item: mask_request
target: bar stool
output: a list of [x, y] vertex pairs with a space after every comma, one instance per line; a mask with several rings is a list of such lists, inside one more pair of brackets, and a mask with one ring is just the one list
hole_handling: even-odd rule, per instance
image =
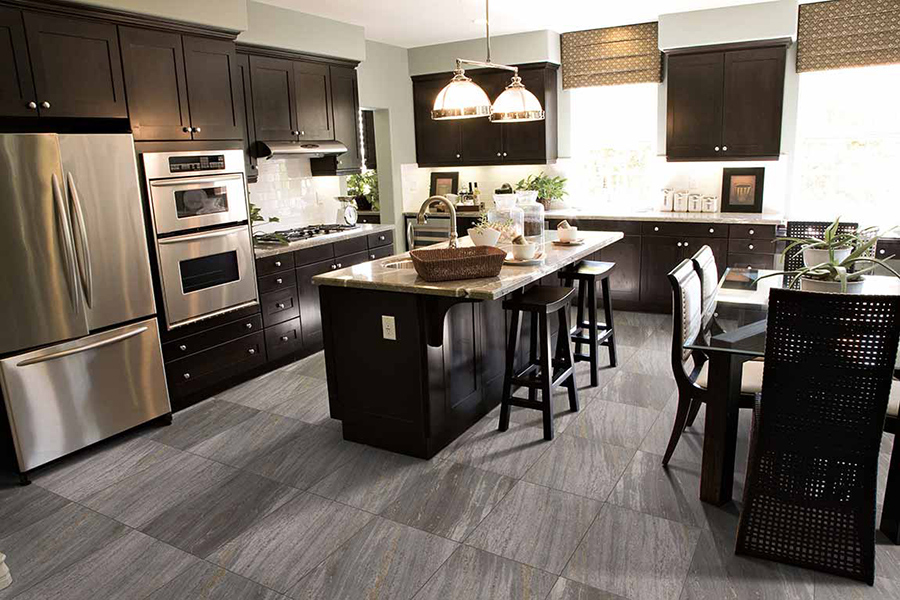
[[[584, 260], [559, 272], [559, 276], [565, 286], [570, 287], [574, 280], [578, 281], [578, 298], [576, 322], [570, 333], [571, 340], [575, 342], [574, 361], [588, 361], [591, 366], [591, 387], [599, 386], [598, 375], [599, 362], [598, 355], [600, 346], [607, 346], [609, 354], [610, 366], [615, 367], [617, 363], [609, 278], [615, 267], [615, 263], [588, 260]], [[601, 323], [597, 322], [597, 306], [596, 283], [599, 278], [604, 304], [605, 322]], [[589, 354], [585, 355], [582, 351], [583, 344], [588, 344]], [[587, 320], [584, 319], [585, 299], [587, 300]]]
[[[561, 385], [567, 387], [571, 411], [578, 411], [578, 393], [575, 379], [573, 354], [565, 332], [569, 330], [569, 304], [575, 290], [571, 288], [546, 286], [536, 286], [526, 292], [503, 302], [503, 308], [511, 312], [509, 339], [506, 355], [506, 365], [501, 404], [499, 431], [506, 431], [509, 427], [510, 407], [515, 406], [538, 410], [543, 413], [544, 440], [552, 440], [554, 435], [552, 400], [552, 390]], [[521, 324], [520, 315], [523, 311], [531, 314], [531, 341], [528, 365], [517, 374], [514, 366], [520, 335]], [[551, 337], [549, 316], [556, 311], [559, 319], [559, 332], [554, 356], [551, 355], [550, 341]], [[527, 399], [513, 396], [513, 386], [525, 387], [529, 390]], [[542, 401], [537, 401], [537, 390], [541, 391]]]

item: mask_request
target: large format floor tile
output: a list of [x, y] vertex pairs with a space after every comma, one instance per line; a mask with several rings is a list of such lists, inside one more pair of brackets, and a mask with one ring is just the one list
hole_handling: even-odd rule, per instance
[[563, 576], [599, 589], [637, 600], [648, 599], [670, 600], [678, 598], [701, 530], [671, 521], [639, 513], [607, 504], [583, 539], [563, 572]]
[[468, 539], [467, 544], [553, 573], [559, 574], [600, 509], [602, 503], [525, 482], [519, 482], [515, 487], [488, 516]]
[[169, 508], [141, 527], [142, 531], [171, 545], [201, 557], [205, 557], [230, 540], [247, 530], [300, 492], [259, 476], [240, 472], [220, 484], [199, 495], [188, 497]]
[[66, 499], [35, 485], [22, 487], [14, 483], [11, 487], [0, 488], [0, 539], [9, 536], [19, 530], [56, 513], [70, 502]]
[[620, 596], [596, 589], [575, 581], [560, 577], [551, 592], [547, 600], [625, 600]]
[[526, 474], [524, 480], [555, 489], [604, 501], [630, 462], [635, 450], [604, 444], [598, 441], [564, 434], [559, 437], [552, 446]]
[[219, 462], [241, 468], [249, 464], [259, 457], [274, 449], [283, 441], [309, 425], [298, 421], [264, 412], [261, 412], [239, 424], [207, 440], [189, 448], [189, 451]]
[[411, 599], [459, 545], [454, 542], [413, 528], [376, 517], [339, 550], [331, 555], [311, 573], [302, 579], [287, 595], [297, 600], [335, 600], [372, 598], [404, 600]]
[[287, 371], [304, 376], [322, 379], [326, 379], [326, 372], [324, 352], [319, 352], [287, 366], [281, 369]]
[[507, 600], [544, 599], [554, 584], [556, 576], [527, 565], [519, 563], [467, 546], [461, 546], [454, 553], [415, 597], [416, 600], [441, 600], [454, 599], [479, 600]]
[[[579, 391], [579, 411], [571, 411], [567, 389], [559, 386], [552, 395], [553, 418], [554, 430], [557, 434], [565, 431], [590, 404], [595, 392], [593, 388], [587, 387]], [[537, 410], [518, 407], [511, 407], [510, 414], [511, 421], [524, 425], [541, 428], [543, 427], [543, 413]], [[499, 423], [500, 410], [498, 406], [489, 414], [494, 420], [495, 425]], [[516, 393], [516, 397], [527, 398], [527, 391], [523, 389]], [[538, 401], [542, 401], [540, 394], [537, 395]]]
[[455, 462], [459, 462], [518, 479], [547, 451], [551, 442], [544, 440], [542, 428], [517, 423], [511, 420], [508, 431], [502, 432], [497, 430], [498, 420], [492, 417], [493, 412], [475, 425], [453, 445], [453, 451], [444, 455]]
[[211, 399], [173, 415], [173, 421], [171, 425], [159, 427], [151, 431], [150, 438], [170, 446], [184, 450], [200, 443], [254, 416], [259, 411], [233, 403]]
[[329, 426], [340, 425], [340, 422], [330, 418], [327, 383], [322, 379], [300, 375], [294, 372], [289, 372], [285, 376], [296, 380], [290, 397], [283, 402], [273, 407], [269, 411], [276, 414], [293, 418], [312, 424]]
[[218, 399], [238, 404], [255, 409], [269, 411], [280, 404], [292, 398], [297, 388], [302, 386], [302, 379], [297, 378], [295, 373], [288, 372], [283, 369], [279, 369], [265, 374], [227, 390], [218, 395]]
[[300, 494], [211, 555], [209, 561], [280, 592], [285, 592], [330, 554], [341, 546], [374, 517], [369, 513], [310, 494]]
[[423, 476], [420, 482], [381, 513], [384, 517], [458, 541], [463, 541], [516, 483], [513, 479], [458, 463], [443, 461], [432, 471]]
[[147, 598], [147, 600], [286, 600], [284, 596], [251, 581], [208, 563], [201, 561], [191, 567]]
[[662, 410], [676, 393], [677, 388], [674, 378], [670, 375], [636, 373], [626, 370], [620, 370], [612, 381], [597, 394], [597, 398], [605, 401], [632, 405], [657, 410]]
[[900, 597], [900, 581], [885, 578], [876, 576], [874, 586], [870, 587], [857, 581], [816, 573], [815, 600], [895, 600]]
[[604, 443], [630, 448], [638, 448], [660, 415], [656, 410], [625, 404], [618, 404], [597, 399], [586, 409], [579, 416], [567, 430], [568, 434], [591, 439]]

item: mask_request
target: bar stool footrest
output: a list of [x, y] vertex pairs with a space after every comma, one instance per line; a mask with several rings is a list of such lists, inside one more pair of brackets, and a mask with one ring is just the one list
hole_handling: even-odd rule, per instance
[[522, 398], [514, 396], [511, 396], [508, 400], [508, 404], [512, 406], [537, 410], [542, 412], [544, 408], [544, 402]]

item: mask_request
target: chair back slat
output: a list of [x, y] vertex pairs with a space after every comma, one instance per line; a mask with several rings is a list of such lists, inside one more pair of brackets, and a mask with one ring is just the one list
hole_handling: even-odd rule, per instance
[[685, 259], [667, 275], [673, 288], [673, 345], [672, 349], [673, 363], [676, 379], [684, 377], [690, 378], [692, 350], [685, 350], [684, 345], [695, 340], [701, 334], [703, 323], [701, 282], [691, 260]]
[[714, 254], [708, 245], [703, 245], [691, 259], [695, 268], [701, 280], [702, 306], [702, 322], [704, 329], [708, 328], [713, 318], [717, 303], [719, 276]]

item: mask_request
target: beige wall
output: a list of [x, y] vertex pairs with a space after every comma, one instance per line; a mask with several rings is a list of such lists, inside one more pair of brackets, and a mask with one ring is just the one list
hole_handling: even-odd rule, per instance
[[247, 0], [80, 0], [85, 3], [185, 21], [203, 24], [241, 31], [247, 29], [248, 23]]
[[[559, 34], [548, 30], [542, 30], [525, 33], [491, 37], [492, 57], [493, 62], [509, 64], [540, 62], [560, 63]], [[464, 58], [484, 61], [486, 56], [486, 47], [484, 38], [413, 48], [409, 49], [409, 74], [414, 75], [452, 71], [455, 67], [455, 58]]]

